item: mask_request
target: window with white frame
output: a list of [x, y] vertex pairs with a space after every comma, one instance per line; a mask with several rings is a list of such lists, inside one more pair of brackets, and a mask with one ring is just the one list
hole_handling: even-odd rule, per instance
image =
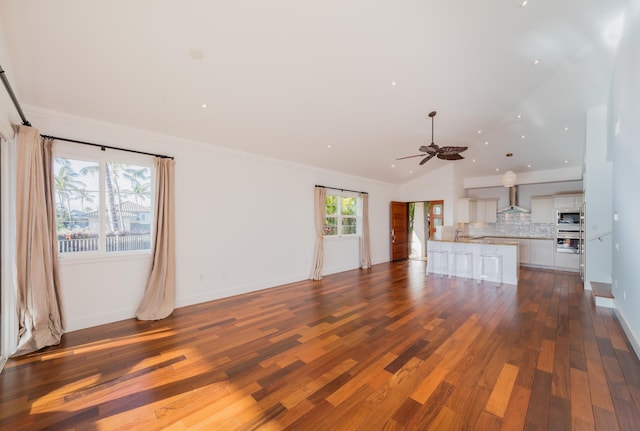
[[358, 234], [360, 226], [360, 198], [352, 195], [336, 193], [334, 194], [327, 193], [326, 198], [326, 203], [324, 224], [324, 228], [323, 232], [325, 236], [332, 236], [336, 237], [347, 236], [353, 236]]
[[66, 153], [62, 151], [55, 151], [53, 171], [54, 175], [58, 248], [60, 256], [112, 255], [118, 253], [148, 253], [151, 248], [151, 235], [153, 227], [152, 184], [153, 176], [153, 160], [149, 157], [142, 158], [135, 155], [128, 157], [129, 153], [112, 152], [95, 154], [88, 152]]

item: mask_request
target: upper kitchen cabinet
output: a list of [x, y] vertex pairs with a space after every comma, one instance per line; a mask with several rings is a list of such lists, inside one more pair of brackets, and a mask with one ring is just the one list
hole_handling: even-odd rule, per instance
[[556, 223], [556, 210], [554, 196], [532, 196], [531, 201], [531, 221], [534, 223]]
[[497, 223], [497, 213], [498, 199], [484, 199], [482, 200], [476, 200], [476, 216], [475, 221], [485, 223]]
[[478, 200], [470, 198], [463, 198], [458, 200], [456, 215], [456, 223], [474, 223], [478, 222], [483, 223], [497, 223], [497, 211], [498, 199], [484, 199]]
[[476, 200], [469, 198], [463, 198], [458, 200], [457, 205], [456, 211], [455, 218], [456, 223], [470, 223], [475, 222], [476, 216]]
[[563, 194], [561, 195], [556, 195], [552, 198], [554, 198], [554, 207], [558, 209], [559, 208], [571, 209], [576, 208], [581, 208], [583, 204], [583, 194]]

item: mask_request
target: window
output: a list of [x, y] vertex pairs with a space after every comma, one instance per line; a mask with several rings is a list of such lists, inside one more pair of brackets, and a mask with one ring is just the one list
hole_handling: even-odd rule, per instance
[[148, 252], [151, 248], [151, 235], [153, 220], [152, 191], [152, 168], [150, 164], [113, 161], [107, 159], [73, 155], [68, 157], [56, 153], [54, 168], [58, 249], [61, 256], [113, 254], [120, 252]]
[[344, 195], [333, 195], [327, 194], [326, 199], [326, 213], [324, 223], [324, 236], [342, 236], [357, 235], [359, 227], [359, 198], [354, 196]]

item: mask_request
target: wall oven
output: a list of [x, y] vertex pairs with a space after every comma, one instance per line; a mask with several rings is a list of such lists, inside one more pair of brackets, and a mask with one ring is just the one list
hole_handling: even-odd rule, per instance
[[556, 252], [562, 254], [582, 254], [583, 250], [583, 218], [581, 209], [566, 209], [557, 211], [556, 238]]
[[557, 253], [570, 254], [580, 254], [582, 250], [581, 231], [562, 231], [558, 230], [557, 234], [556, 243], [556, 249]]
[[581, 212], [579, 208], [574, 210], [561, 210], [557, 211], [557, 226], [558, 232], [563, 231], [568, 232], [577, 231], [581, 231]]

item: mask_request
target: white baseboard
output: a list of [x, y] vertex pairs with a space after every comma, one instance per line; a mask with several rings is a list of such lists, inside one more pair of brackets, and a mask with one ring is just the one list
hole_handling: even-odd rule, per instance
[[621, 325], [637, 357], [640, 357], [640, 343], [638, 339], [632, 330], [627, 324], [624, 315], [620, 309], [616, 307], [615, 312]]

